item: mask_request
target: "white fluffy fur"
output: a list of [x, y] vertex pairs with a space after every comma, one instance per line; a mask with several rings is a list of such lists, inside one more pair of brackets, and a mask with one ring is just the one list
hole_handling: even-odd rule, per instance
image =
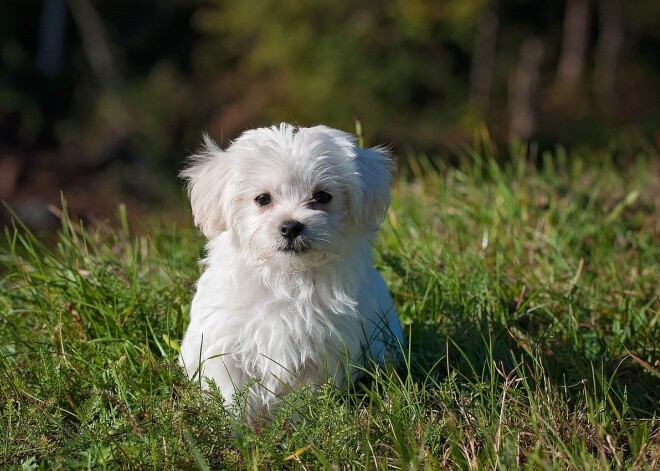
[[[247, 385], [248, 418], [269, 413], [284, 394], [303, 385], [315, 385], [330, 380], [339, 386], [370, 358], [382, 364], [389, 355], [397, 356], [404, 336], [383, 279], [373, 267], [370, 245], [389, 205], [392, 163], [384, 149], [359, 149], [352, 135], [323, 126], [302, 129], [283, 123], [279, 127], [261, 128], [245, 132], [224, 151], [206, 137], [202, 151], [193, 157], [190, 166], [181, 173], [187, 181], [195, 223], [209, 239], [204, 267], [191, 308], [191, 321], [181, 346], [180, 362], [192, 379], [201, 374], [203, 386], [213, 379], [228, 403], [234, 403], [234, 393]], [[298, 220], [306, 226], [298, 242], [307, 249], [302, 253], [282, 252], [281, 223], [288, 220]], [[322, 189], [333, 197], [328, 204], [316, 204], [311, 196]], [[273, 202], [261, 208], [255, 201], [258, 194], [270, 194]]]

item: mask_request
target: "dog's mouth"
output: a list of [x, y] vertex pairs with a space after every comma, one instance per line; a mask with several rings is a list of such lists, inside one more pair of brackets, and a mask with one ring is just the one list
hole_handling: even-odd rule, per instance
[[308, 242], [300, 238], [297, 238], [292, 241], [285, 240], [281, 240], [278, 245], [277, 250], [283, 253], [290, 255], [301, 255], [307, 252], [311, 248]]
[[298, 255], [302, 254], [306, 252], [306, 249], [301, 248], [289, 247], [284, 247], [286, 248], [279, 249], [279, 251], [287, 254], [294, 255]]

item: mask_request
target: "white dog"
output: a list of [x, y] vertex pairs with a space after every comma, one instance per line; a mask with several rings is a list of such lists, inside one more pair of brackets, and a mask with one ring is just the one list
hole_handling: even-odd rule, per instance
[[382, 364], [389, 357], [398, 358], [403, 338], [401, 327], [383, 279], [373, 267], [370, 244], [389, 206], [392, 163], [384, 149], [359, 149], [352, 135], [323, 126], [305, 128], [283, 125], [246, 131], [224, 151], [206, 136], [202, 151], [193, 157], [190, 165], [181, 175], [187, 180], [194, 221], [208, 239], [207, 256], [191, 309], [191, 321], [181, 345], [180, 363], [191, 378], [201, 378], [204, 385], [213, 379], [229, 405], [235, 401], [235, 391], [247, 391], [248, 418], [269, 414], [284, 394], [305, 385], [317, 385], [329, 380], [340, 386], [371, 359]]

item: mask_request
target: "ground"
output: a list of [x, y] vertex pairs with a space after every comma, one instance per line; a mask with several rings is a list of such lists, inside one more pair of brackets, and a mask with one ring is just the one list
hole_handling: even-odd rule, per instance
[[116, 230], [102, 225], [84, 228], [62, 214], [58, 240], [46, 244], [20, 227], [6, 229], [6, 247], [1, 253], [0, 338], [0, 465], [36, 469], [92, 467], [173, 469], [204, 468], [466, 469], [501, 468], [562, 469], [657, 469], [660, 465], [660, 187], [657, 161], [645, 154], [629, 157], [558, 150], [538, 156], [525, 146], [513, 147], [506, 156], [497, 156], [485, 142], [444, 164], [442, 159], [412, 158], [398, 176], [391, 209], [374, 249], [378, 266], [389, 285], [408, 337], [407, 361], [395, 371], [374, 370], [347, 390], [324, 389], [291, 396], [277, 417], [250, 430], [222, 408], [216, 391], [209, 398], [176, 367], [178, 345], [185, 328], [203, 240], [193, 229], [164, 222], [150, 224], [136, 236], [125, 223]]

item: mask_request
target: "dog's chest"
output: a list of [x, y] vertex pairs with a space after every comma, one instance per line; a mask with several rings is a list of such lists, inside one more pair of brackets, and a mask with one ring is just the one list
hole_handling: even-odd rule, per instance
[[271, 292], [262, 297], [260, 301], [249, 307], [245, 317], [245, 322], [236, 341], [235, 351], [241, 363], [254, 374], [260, 375], [276, 369], [285, 369], [292, 373], [326, 362], [328, 354], [336, 358], [341, 352], [359, 349], [359, 342], [356, 337], [360, 324], [354, 312], [354, 304], [338, 299], [325, 299], [316, 292], [308, 290], [292, 291], [282, 297], [283, 293]]

